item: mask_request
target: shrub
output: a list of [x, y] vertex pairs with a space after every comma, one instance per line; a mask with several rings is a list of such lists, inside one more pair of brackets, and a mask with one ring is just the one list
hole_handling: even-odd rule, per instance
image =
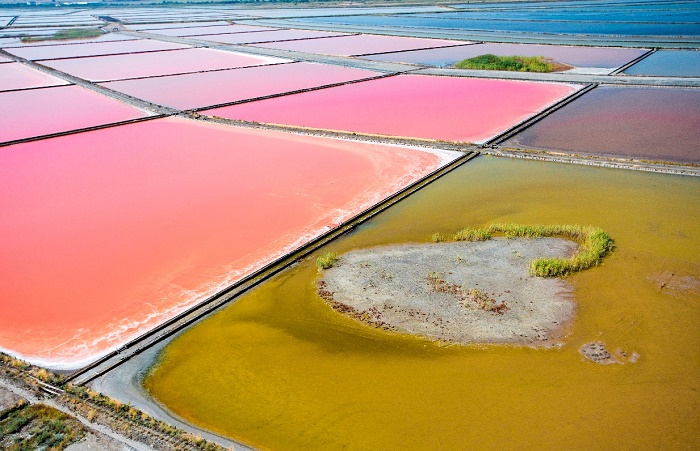
[[317, 267], [321, 270], [325, 270], [333, 267], [337, 263], [338, 259], [337, 253], [333, 252], [326, 252], [316, 259], [316, 263]]

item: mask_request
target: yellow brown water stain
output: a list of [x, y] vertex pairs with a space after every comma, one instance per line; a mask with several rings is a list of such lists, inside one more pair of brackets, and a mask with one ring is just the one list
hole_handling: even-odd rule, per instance
[[[480, 157], [406, 200], [324, 249], [340, 252], [374, 245], [428, 240], [432, 233], [493, 222], [594, 224], [603, 228], [616, 239], [617, 250], [605, 259], [603, 266], [570, 277], [579, 307], [564, 347], [557, 349], [536, 349], [501, 346], [442, 347], [434, 343], [372, 329], [331, 311], [314, 293], [315, 270], [313, 258], [287, 271], [240, 298], [237, 302], [184, 333], [166, 348], [160, 364], [144, 382], [150, 392], [175, 413], [196, 424], [266, 449], [395, 449], [550, 448], [691, 448], [700, 446], [700, 336], [700, 299], [697, 291], [666, 293], [649, 277], [662, 271], [698, 277], [700, 241], [700, 181], [694, 178]], [[584, 342], [603, 340], [611, 351], [639, 352], [641, 358], [634, 364], [601, 366], [583, 359], [577, 351]]]

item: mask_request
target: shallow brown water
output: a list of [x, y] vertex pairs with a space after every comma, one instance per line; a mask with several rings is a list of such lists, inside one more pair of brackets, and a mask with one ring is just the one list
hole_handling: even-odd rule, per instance
[[[424, 449], [559, 448], [584, 449], [627, 448], [650, 449], [697, 448], [700, 444], [700, 338], [697, 333], [700, 314], [698, 285], [700, 237], [700, 179], [547, 163], [479, 157], [324, 249], [341, 252], [375, 245], [429, 240], [431, 233], [495, 222], [595, 224], [607, 230], [616, 241], [617, 249], [600, 267], [572, 276], [578, 310], [563, 348], [546, 350], [503, 346], [441, 347], [433, 343], [372, 329], [335, 313], [315, 295], [314, 281], [318, 273], [311, 258], [246, 294], [232, 305], [184, 333], [166, 349], [160, 367], [145, 381], [148, 390], [175, 413], [197, 424], [268, 449]], [[602, 366], [583, 359], [577, 351], [582, 344], [597, 340], [604, 342], [611, 351], [620, 349], [641, 354], [638, 363]], [[659, 271], [696, 281], [693, 289], [660, 289]]]

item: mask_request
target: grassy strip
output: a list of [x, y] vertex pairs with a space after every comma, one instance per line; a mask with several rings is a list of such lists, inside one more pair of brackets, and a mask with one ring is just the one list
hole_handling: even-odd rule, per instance
[[39, 404], [29, 405], [25, 403], [21, 407], [10, 412], [4, 420], [0, 421], [0, 447], [10, 450], [35, 450], [39, 449], [62, 450], [72, 443], [79, 441], [85, 434], [85, 428], [75, 419], [51, 407]]
[[323, 270], [328, 269], [332, 267], [337, 263], [338, 259], [337, 253], [333, 252], [326, 252], [316, 259], [316, 264], [319, 270]]
[[36, 36], [22, 37], [21, 41], [25, 43], [47, 41], [61, 40], [84, 39], [97, 37], [105, 33], [101, 30], [96, 28], [80, 28], [76, 29], [61, 30], [50, 36]]
[[[127, 404], [123, 404], [109, 397], [85, 387], [65, 383], [63, 377], [47, 370], [27, 363], [4, 354], [0, 353], [0, 375], [6, 377], [39, 397], [44, 396], [39, 389], [38, 384], [32, 377], [61, 388], [65, 390], [65, 394], [55, 397], [55, 401], [69, 408], [74, 412], [92, 422], [106, 426], [125, 437], [145, 444], [155, 449], [182, 450], [223, 451], [223, 447], [157, 419]], [[47, 449], [44, 447], [29, 446], [21, 449]], [[4, 449], [0, 441], [0, 449]]]
[[495, 234], [501, 234], [509, 238], [524, 237], [528, 238], [551, 237], [561, 237], [575, 240], [579, 245], [577, 252], [570, 258], [541, 258], [533, 260], [530, 264], [530, 272], [534, 275], [542, 277], [553, 277], [565, 275], [599, 265], [605, 255], [613, 249], [614, 243], [608, 234], [598, 227], [573, 225], [526, 225], [502, 223], [498, 224], [492, 224], [483, 229], [467, 228], [461, 230], [450, 236], [435, 233], [432, 238], [434, 242], [451, 241], [484, 241], [490, 239]]
[[568, 68], [571, 68], [571, 66], [556, 62], [548, 58], [541, 56], [534, 56], [530, 57], [520, 56], [498, 56], [491, 54], [484, 54], [457, 62], [454, 67], [465, 69], [492, 70], [508, 71], [547, 73]]

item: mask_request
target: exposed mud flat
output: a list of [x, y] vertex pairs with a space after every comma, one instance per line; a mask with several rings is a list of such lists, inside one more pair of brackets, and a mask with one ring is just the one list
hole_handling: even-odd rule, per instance
[[[516, 239], [496, 238], [488, 241], [385, 246], [349, 252], [341, 256], [335, 266], [324, 273], [319, 283], [319, 293], [335, 310], [369, 324], [382, 328], [452, 343], [506, 343], [536, 346], [552, 346], [563, 336], [565, 324], [574, 317], [575, 307], [571, 286], [563, 279], [530, 276], [528, 265], [531, 260], [542, 257], [568, 257], [577, 249], [574, 242], [558, 238]], [[476, 289], [490, 300], [488, 309], [473, 296]], [[434, 289], [436, 278], [448, 289]]]

